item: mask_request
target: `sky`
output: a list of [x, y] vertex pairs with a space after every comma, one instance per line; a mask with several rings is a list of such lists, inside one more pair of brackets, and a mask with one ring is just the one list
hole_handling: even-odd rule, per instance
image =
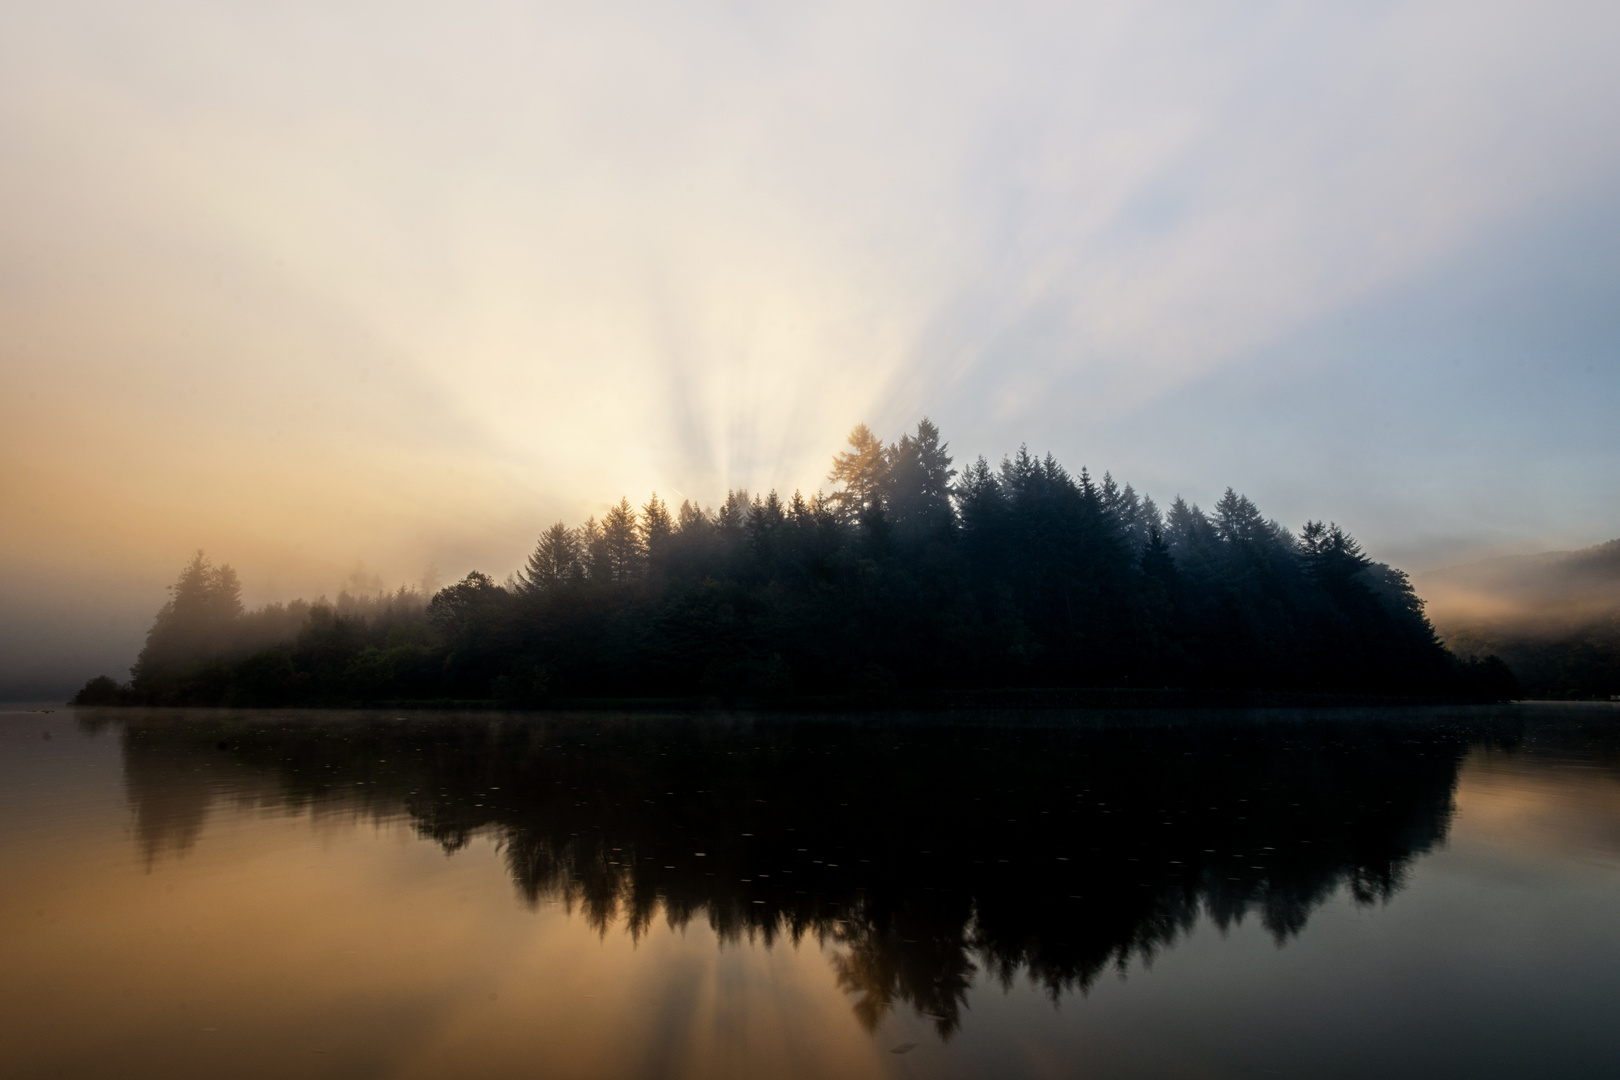
[[1230, 484], [1285, 524], [1336, 519], [1380, 558], [1416, 571], [1489, 555], [1580, 547], [1620, 536], [1620, 41], [1620, 5], [1582, 2], [1234, 3], [511, 3], [132, 3], [14, 0], [0, 19], [0, 696], [53, 693], [103, 669], [122, 676], [178, 568], [196, 547], [240, 570], [250, 603], [335, 592], [355, 570], [391, 584], [516, 569], [541, 528], [652, 493], [715, 503], [729, 486], [814, 490], [855, 422], [892, 439], [929, 415], [962, 461], [1028, 447], [1169, 499], [1211, 503]]

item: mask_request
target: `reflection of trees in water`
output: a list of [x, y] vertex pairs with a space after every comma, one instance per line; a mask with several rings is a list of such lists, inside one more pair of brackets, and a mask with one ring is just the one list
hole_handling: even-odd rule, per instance
[[203, 828], [212, 800], [208, 779], [198, 775], [202, 768], [191, 755], [180, 756], [139, 752], [131, 743], [139, 735], [127, 731], [123, 751], [125, 791], [134, 815], [134, 831], [143, 859], [149, 867], [166, 852], [183, 853], [195, 843]]
[[855, 1015], [869, 1030], [876, 1027], [895, 1003], [905, 1003], [933, 1021], [941, 1037], [948, 1037], [959, 1025], [959, 1016], [978, 968], [973, 959], [976, 953], [992, 965], [1002, 959], [976, 942], [971, 912], [883, 913], [864, 902], [856, 902], [848, 917], [839, 923], [833, 939], [838, 947], [832, 960], [839, 987], [852, 997]]
[[1022, 973], [1056, 1000], [1170, 948], [1205, 916], [1223, 933], [1252, 915], [1281, 943], [1302, 930], [1313, 911], [1342, 887], [1360, 905], [1385, 901], [1399, 889], [1410, 861], [1445, 837], [1459, 761], [1476, 732], [1429, 717], [1311, 723], [1162, 722], [1143, 715], [1123, 725], [812, 719], [724, 720], [613, 716], [310, 721], [228, 713], [182, 722], [132, 719], [125, 732], [125, 771], [147, 852], [194, 840], [209, 787], [261, 799], [264, 781], [273, 779], [280, 804], [409, 818], [418, 833], [452, 852], [492, 832], [524, 902], [558, 901], [602, 935], [618, 925], [639, 939], [660, 919], [676, 929], [702, 919], [724, 941], [816, 940], [830, 951], [836, 980], [869, 1028], [900, 1004], [931, 1018], [942, 1037], [958, 1028], [969, 988], [981, 974], [1009, 988]]

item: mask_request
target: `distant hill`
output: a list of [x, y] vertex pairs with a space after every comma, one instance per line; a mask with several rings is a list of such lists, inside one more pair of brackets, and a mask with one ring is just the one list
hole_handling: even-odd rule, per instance
[[1507, 662], [1531, 696], [1590, 698], [1620, 694], [1620, 538], [1586, 549], [1487, 560], [1414, 575], [1414, 586], [1439, 634], [1459, 656], [1497, 654]]
[[1605, 620], [1620, 612], [1620, 538], [1587, 549], [1491, 559], [1414, 575], [1414, 586], [1426, 601], [1429, 615], [1443, 633], [1457, 627], [1510, 626], [1521, 632], [1547, 631], [1558, 634], [1580, 624]]

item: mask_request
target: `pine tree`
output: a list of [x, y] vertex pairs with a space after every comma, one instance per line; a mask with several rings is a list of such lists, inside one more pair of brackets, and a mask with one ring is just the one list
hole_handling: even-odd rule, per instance
[[728, 490], [726, 498], [715, 515], [715, 524], [721, 533], [733, 538], [740, 536], [745, 526], [750, 506], [748, 494], [745, 489]]
[[559, 522], [542, 533], [524, 568], [518, 573], [518, 591], [525, 594], [551, 590], [583, 577], [579, 534]]
[[1299, 540], [1300, 556], [1308, 573], [1315, 581], [1331, 587], [1342, 586], [1370, 565], [1371, 561], [1362, 551], [1358, 542], [1335, 523], [1325, 525], [1319, 521], [1310, 521], [1302, 528]]
[[1257, 544], [1272, 540], [1275, 535], [1255, 505], [1246, 497], [1239, 495], [1229, 486], [1216, 504], [1213, 522], [1217, 534], [1221, 540], [1229, 544]]
[[842, 519], [853, 523], [881, 507], [881, 490], [888, 464], [883, 443], [863, 423], [857, 425], [848, 436], [849, 451], [836, 454], [828, 480], [843, 485], [842, 490], [834, 493], [832, 498]]
[[159, 679], [226, 655], [234, 648], [237, 624], [243, 613], [240, 582], [235, 571], [228, 564], [215, 567], [199, 549], [181, 572], [175, 584], [169, 587], [170, 598], [157, 614], [131, 675], [138, 690]]
[[661, 564], [667, 557], [675, 526], [666, 506], [655, 492], [642, 509], [640, 524], [641, 542], [650, 564]]
[[645, 550], [638, 528], [637, 515], [626, 496], [604, 516], [602, 527], [609, 580], [616, 583], [628, 582], [641, 576], [645, 558]]
[[689, 500], [684, 500], [679, 510], [676, 525], [678, 532], [684, 537], [692, 537], [713, 527], [713, 520], [711, 515]]
[[886, 515], [900, 537], [913, 542], [926, 538], [941, 536], [954, 526], [955, 518], [950, 497], [956, 470], [952, 468], [948, 448], [940, 443], [938, 428], [925, 418], [919, 424], [915, 436], [908, 435], [887, 449], [879, 487]]
[[577, 530], [576, 539], [581, 555], [581, 561], [585, 578], [596, 583], [606, 583], [612, 581], [611, 560], [607, 550], [604, 533], [594, 516], [590, 516]]
[[790, 521], [796, 526], [803, 526], [809, 521], [811, 514], [811, 506], [804, 498], [800, 490], [796, 489], [788, 505], [787, 514]]
[[1142, 551], [1140, 563], [1142, 572], [1149, 578], [1167, 584], [1176, 578], [1175, 560], [1159, 529], [1156, 525], [1150, 528], [1148, 538]]
[[1173, 501], [1164, 521], [1164, 538], [1171, 551], [1179, 558], [1185, 559], [1199, 553], [1218, 538], [1208, 519], [1196, 504], [1189, 505], [1179, 494]]

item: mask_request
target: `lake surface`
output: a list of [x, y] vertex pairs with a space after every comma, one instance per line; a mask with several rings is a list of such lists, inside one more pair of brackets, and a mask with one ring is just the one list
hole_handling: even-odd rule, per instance
[[1614, 1077], [1620, 1048], [1620, 708], [1526, 705], [1487, 709], [925, 716], [564, 715], [0, 709], [0, 1070], [10, 1077], [991, 1077]]

